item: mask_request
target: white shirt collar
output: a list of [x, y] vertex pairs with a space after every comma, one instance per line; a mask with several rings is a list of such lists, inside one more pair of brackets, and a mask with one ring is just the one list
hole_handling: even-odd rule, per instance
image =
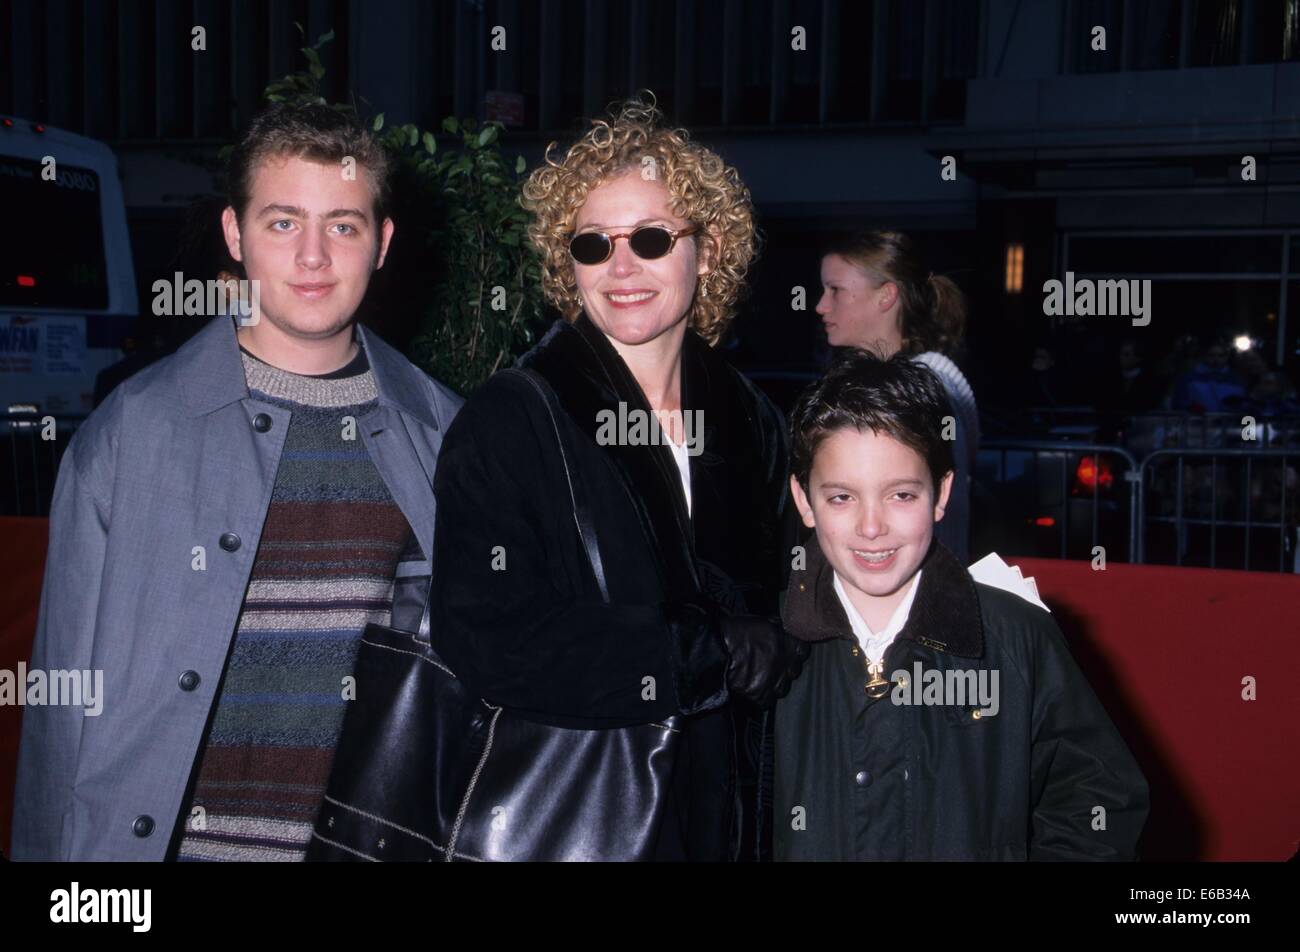
[[873, 663], [879, 663], [882, 659], [885, 651], [905, 625], [919, 585], [921, 572], [919, 569], [910, 583], [910, 588], [895, 610], [886, 626], [878, 633], [873, 633], [850, 600], [837, 572], [833, 572], [833, 587], [844, 609], [854, 633], [868, 658]]

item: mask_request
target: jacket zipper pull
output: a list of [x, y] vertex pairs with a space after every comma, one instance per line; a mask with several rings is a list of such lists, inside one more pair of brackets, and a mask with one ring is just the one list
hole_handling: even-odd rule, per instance
[[870, 662], [864, 651], [863, 656], [870, 679], [865, 686], [866, 693], [873, 699], [883, 698], [892, 688], [892, 682], [882, 677], [884, 664], [883, 656], [879, 662]]

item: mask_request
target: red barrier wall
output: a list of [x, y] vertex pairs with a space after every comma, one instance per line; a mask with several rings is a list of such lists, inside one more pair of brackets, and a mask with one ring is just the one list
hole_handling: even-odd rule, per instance
[[[1300, 841], [1300, 659], [1300, 577], [1230, 571], [1114, 564], [1095, 572], [1088, 563], [1011, 558], [1027, 576], [1034, 576], [1075, 654], [1145, 772], [1152, 789], [1152, 813], [1141, 845], [1144, 860], [1285, 860], [1296, 854]], [[0, 518], [0, 668], [12, 671], [30, 656], [47, 541], [46, 519]], [[21, 708], [0, 706], [0, 843], [8, 845]], [[1242, 700], [1242, 678], [1256, 678], [1257, 700]]]
[[[0, 517], [0, 620], [0, 668], [14, 672], [19, 661], [30, 660], [32, 638], [35, 630], [48, 536], [48, 519]], [[22, 707], [0, 705], [0, 845], [7, 853], [10, 840], [12, 817], [12, 800]]]
[[[1142, 767], [1152, 788], [1152, 810], [1140, 849], [1146, 860], [1287, 860], [1300, 848], [1300, 625], [1300, 576], [1221, 570], [1116, 564], [1095, 572], [1087, 562], [1009, 558], [1027, 576], [1033, 576], [1080, 663]], [[1255, 678], [1257, 700], [1242, 700], [1245, 677]]]

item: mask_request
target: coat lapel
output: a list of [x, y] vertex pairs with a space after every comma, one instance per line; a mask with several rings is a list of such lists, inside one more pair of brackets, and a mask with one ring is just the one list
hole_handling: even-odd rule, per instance
[[[612, 412], [619, 419], [621, 402], [624, 415], [638, 409], [649, 417], [651, 410], [632, 372], [599, 330], [583, 314], [573, 325], [558, 320], [534, 349], [519, 360], [518, 365], [537, 371], [549, 382], [574, 424], [590, 439], [591, 443], [611, 459], [623, 477], [645, 531], [659, 557], [661, 577], [668, 592], [679, 598], [690, 597], [701, 589], [695, 565], [693, 535], [676, 465], [667, 446], [659, 444], [629, 445], [620, 439], [603, 445], [597, 440], [602, 411]], [[683, 404], [687, 409], [688, 389], [683, 387]]]

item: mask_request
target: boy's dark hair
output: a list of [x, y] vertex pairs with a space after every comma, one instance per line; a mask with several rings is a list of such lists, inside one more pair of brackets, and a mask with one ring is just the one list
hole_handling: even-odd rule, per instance
[[845, 350], [825, 376], [802, 393], [791, 416], [792, 471], [806, 492], [815, 455], [823, 440], [834, 431], [847, 428], [890, 436], [919, 453], [927, 464], [937, 496], [944, 475], [954, 470], [953, 443], [943, 438], [944, 418], [953, 414], [942, 383], [931, 369], [900, 352], [886, 361], [864, 350]]
[[257, 166], [268, 158], [293, 156], [320, 163], [342, 163], [345, 157], [352, 157], [359, 169], [365, 169], [369, 176], [376, 227], [385, 219], [390, 201], [390, 159], [382, 144], [367, 130], [348, 114], [325, 105], [273, 103], [258, 113], [229, 156], [226, 171], [228, 199], [241, 222], [251, 197], [252, 177]]

